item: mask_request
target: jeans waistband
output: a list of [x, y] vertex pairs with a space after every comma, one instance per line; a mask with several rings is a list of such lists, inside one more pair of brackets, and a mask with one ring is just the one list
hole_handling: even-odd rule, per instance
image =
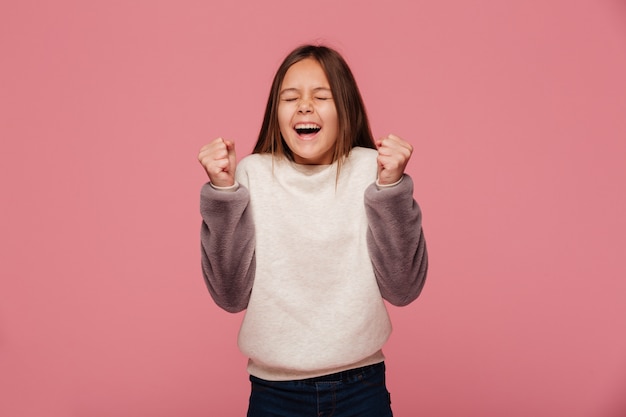
[[351, 382], [359, 379], [360, 378], [365, 378], [376, 373], [385, 371], [385, 366], [384, 361], [376, 364], [366, 366], [347, 370], [331, 374], [301, 380], [301, 382], [309, 383], [330, 382]]

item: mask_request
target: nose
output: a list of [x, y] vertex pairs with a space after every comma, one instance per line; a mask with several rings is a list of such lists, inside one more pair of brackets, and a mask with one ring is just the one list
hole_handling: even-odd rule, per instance
[[313, 111], [312, 104], [310, 100], [306, 98], [303, 98], [299, 101], [298, 106], [298, 113], [305, 114], [312, 113]]

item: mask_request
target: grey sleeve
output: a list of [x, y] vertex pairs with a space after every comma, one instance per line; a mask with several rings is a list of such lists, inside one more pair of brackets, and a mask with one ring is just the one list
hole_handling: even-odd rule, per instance
[[376, 277], [382, 296], [393, 305], [404, 306], [415, 300], [419, 295], [422, 289], [426, 278], [428, 266], [428, 259], [425, 240], [421, 222], [422, 218], [420, 207], [413, 198], [413, 181], [406, 174], [399, 184], [389, 188], [379, 188], [373, 183], [365, 190], [365, 205], [368, 221], [367, 244]]
[[201, 188], [200, 211], [203, 220], [201, 230], [201, 263], [204, 278], [210, 294], [218, 306], [229, 312], [235, 313], [243, 310], [247, 307], [254, 279], [255, 267], [255, 252], [254, 225], [249, 206], [250, 199], [248, 190], [242, 186], [233, 192], [216, 190], [207, 183]]

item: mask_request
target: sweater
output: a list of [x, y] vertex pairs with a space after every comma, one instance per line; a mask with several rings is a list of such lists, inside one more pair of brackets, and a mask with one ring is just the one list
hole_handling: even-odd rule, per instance
[[380, 362], [384, 357], [381, 350], [391, 332], [391, 325], [383, 298], [396, 305], [405, 305], [417, 298], [424, 284], [428, 264], [426, 247], [421, 225], [421, 210], [413, 198], [413, 182], [407, 174], [393, 187], [376, 186], [377, 165], [375, 149], [354, 148], [345, 160], [337, 178], [337, 163], [329, 165], [300, 165], [284, 158], [274, 158], [269, 154], [252, 154], [243, 159], [236, 168], [237, 185], [232, 192], [215, 189], [207, 183], [201, 193], [202, 233], [202, 267], [208, 289], [217, 304], [229, 312], [246, 310], [238, 338], [239, 349], [249, 358], [248, 370], [252, 375], [269, 380], [291, 380], [313, 377]]

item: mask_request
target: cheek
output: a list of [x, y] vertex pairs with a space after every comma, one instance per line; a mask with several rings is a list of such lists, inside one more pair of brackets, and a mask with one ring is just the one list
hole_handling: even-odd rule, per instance
[[338, 130], [338, 116], [336, 111], [334, 107], [333, 108], [329, 108], [325, 113], [325, 127], [330, 128], [334, 130]]
[[330, 101], [327, 106], [324, 107], [324, 111], [326, 116], [329, 120], [334, 120], [335, 122], [338, 118], [336, 106], [333, 101]]
[[277, 110], [277, 115], [279, 126], [281, 130], [286, 127], [290, 126], [291, 121], [291, 117], [289, 111], [284, 107], [286, 106], [279, 106]]

